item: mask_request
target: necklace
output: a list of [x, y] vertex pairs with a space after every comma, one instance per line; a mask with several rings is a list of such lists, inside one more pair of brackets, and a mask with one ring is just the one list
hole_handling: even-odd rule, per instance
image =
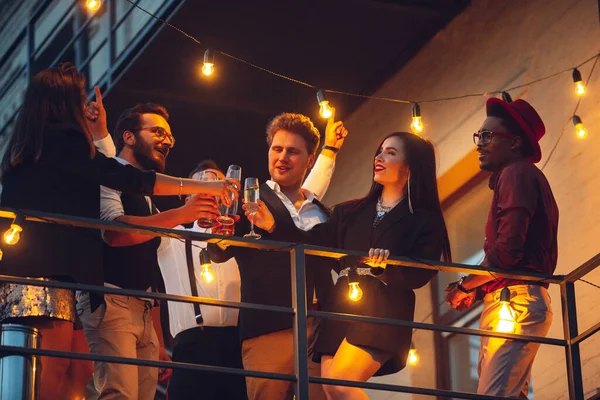
[[379, 198], [379, 199], [376, 206], [377, 216], [379, 218], [381, 218], [390, 211], [393, 207], [387, 207], [382, 204], [381, 198]]

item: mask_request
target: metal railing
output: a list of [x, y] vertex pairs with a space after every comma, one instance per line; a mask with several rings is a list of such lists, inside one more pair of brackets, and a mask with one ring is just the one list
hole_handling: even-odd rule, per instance
[[179, 368], [188, 370], [205, 371], [295, 382], [296, 400], [307, 400], [309, 383], [317, 383], [452, 398], [475, 399], [499, 399], [499, 397], [447, 390], [313, 377], [308, 376], [307, 328], [307, 317], [327, 318], [383, 324], [440, 332], [450, 332], [470, 335], [509, 339], [563, 347], [566, 355], [567, 377], [570, 399], [583, 400], [584, 396], [580, 350], [580, 344], [600, 330], [600, 322], [582, 333], [578, 332], [574, 283], [600, 265], [600, 253], [566, 276], [542, 274], [524, 271], [513, 273], [501, 269], [442, 262], [417, 260], [404, 257], [393, 257], [388, 260], [388, 267], [401, 267], [431, 269], [443, 272], [460, 272], [487, 276], [491, 272], [494, 276], [547, 283], [560, 285], [561, 292], [564, 339], [560, 339], [486, 331], [475, 329], [339, 313], [312, 311], [307, 310], [307, 296], [305, 288], [305, 256], [310, 255], [338, 259], [345, 256], [366, 257], [364, 253], [301, 244], [218, 236], [187, 231], [140, 226], [35, 211], [0, 209], [0, 218], [14, 219], [18, 213], [28, 221], [60, 224], [80, 227], [147, 234], [184, 240], [185, 239], [250, 248], [289, 252], [291, 268], [292, 308], [286, 307], [218, 300], [207, 298], [113, 288], [64, 282], [46, 281], [0, 275], [0, 281], [14, 283], [139, 297], [233, 308], [280, 312], [293, 315], [293, 327], [295, 374], [284, 374], [196, 364], [146, 360], [0, 345], [0, 353], [5, 354], [34, 355], [118, 363], [161, 368]]

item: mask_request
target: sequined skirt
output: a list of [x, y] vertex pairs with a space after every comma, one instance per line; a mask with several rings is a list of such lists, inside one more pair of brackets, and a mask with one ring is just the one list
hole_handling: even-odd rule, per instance
[[[30, 317], [48, 317], [72, 322], [76, 321], [75, 295], [72, 290], [65, 289], [7, 283], [0, 283], [0, 322], [13, 318]], [[49, 281], [51, 279], [43, 278], [37, 278], [41, 280]]]

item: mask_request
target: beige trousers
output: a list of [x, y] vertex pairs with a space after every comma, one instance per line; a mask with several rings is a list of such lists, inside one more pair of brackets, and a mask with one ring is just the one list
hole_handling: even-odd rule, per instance
[[[77, 302], [77, 310], [83, 325], [84, 331], [92, 354], [96, 354], [143, 359], [158, 360], [159, 356], [159, 342], [152, 322], [150, 302], [133, 297], [105, 294], [105, 302], [91, 314], [89, 304], [89, 296], [85, 293]], [[158, 369], [154, 368], [112, 363], [95, 362], [93, 378], [95, 387], [101, 400], [110, 399], [153, 400], [155, 396], [158, 378]]]
[[[496, 338], [481, 337], [481, 341], [478, 368], [479, 378], [478, 393], [495, 396], [516, 397], [527, 400], [532, 365], [540, 344]], [[509, 287], [511, 294], [511, 305], [514, 311], [514, 331], [508, 333], [545, 337], [549, 330], [552, 322], [552, 314], [549, 295], [545, 287], [534, 285], [517, 285]], [[499, 312], [501, 305], [499, 301], [501, 289], [485, 295], [484, 306], [480, 321], [480, 330], [495, 330], [499, 321]]]
[[[287, 329], [244, 340], [242, 344], [242, 358], [244, 369], [287, 374], [294, 374], [293, 329]], [[249, 400], [290, 400], [294, 398], [295, 386], [293, 382], [268, 379], [251, 378], [247, 377], [246, 381]], [[307, 322], [308, 334], [308, 340], [309, 376], [320, 376], [320, 364], [312, 362], [312, 350], [314, 345], [316, 322], [310, 317]], [[326, 398], [321, 384], [309, 384], [309, 400], [325, 400]]]

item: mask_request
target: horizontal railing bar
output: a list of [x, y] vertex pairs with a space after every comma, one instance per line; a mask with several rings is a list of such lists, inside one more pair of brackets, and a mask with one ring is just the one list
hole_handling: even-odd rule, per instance
[[511, 399], [507, 397], [491, 396], [465, 392], [458, 392], [447, 390], [405, 386], [368, 382], [348, 381], [336, 379], [332, 379], [317, 377], [309, 377], [309, 382], [334, 385], [386, 391], [395, 392], [417, 394], [442, 397], [445, 398], [456, 398], [480, 400], [488, 400]]
[[564, 279], [567, 282], [574, 282], [581, 278], [587, 274], [592, 271], [600, 265], [600, 253], [599, 253], [574, 270], [567, 274]]
[[6, 282], [27, 285], [68, 289], [70, 290], [127, 296], [139, 298], [147, 298], [180, 302], [195, 303], [229, 308], [248, 309], [263, 311], [279, 312], [293, 315], [294, 311], [291, 307], [287, 307], [249, 303], [245, 303], [222, 300], [217, 300], [209, 298], [169, 294], [156, 292], [148, 292], [144, 291], [83, 284], [77, 283], [58, 281], [49, 281], [37, 279], [0, 275], [0, 282]]
[[567, 340], [525, 335], [504, 333], [468, 328], [442, 325], [399, 320], [394, 320], [383, 318], [366, 316], [351, 314], [335, 313], [319, 311], [309, 311], [307, 316], [312, 317], [333, 319], [357, 322], [365, 322], [412, 328], [417, 329], [441, 332], [450, 332], [477, 336], [507, 339], [565, 347], [567, 344]]
[[[203, 241], [210, 243], [220, 243], [224, 245], [270, 250], [289, 251], [297, 244], [293, 243], [263, 240], [259, 241], [247, 238], [234, 238], [188, 231], [134, 225], [113, 221], [104, 221], [88, 218], [35, 211], [19, 210], [27, 220], [38, 222], [48, 222], [80, 227], [127, 232], [133, 232], [142, 234]], [[451, 263], [431, 262], [420, 262], [404, 257], [392, 257], [386, 262], [392, 266], [399, 266], [437, 270], [447, 272], [460, 272], [486, 275], [491, 272], [495, 276], [526, 280], [543, 281], [550, 283], [561, 283], [564, 277], [524, 272], [511, 273], [500, 269]], [[315, 255], [332, 258], [339, 258], [347, 255], [365, 257], [365, 253], [307, 245], [304, 253], [310, 255]], [[0, 208], [0, 218], [14, 218], [16, 211], [12, 209]]]
[[[476, 265], [470, 265], [454, 263], [434, 262], [427, 260], [419, 260], [408, 257], [390, 257], [386, 262], [388, 266], [390, 265], [414, 268], [429, 269], [445, 272], [460, 272], [481, 275], [488, 275], [493, 274], [494, 277], [499, 277], [533, 281], [541, 281], [549, 283], [558, 284], [563, 281], [563, 276], [543, 274], [534, 272], [520, 271], [509, 272], [498, 268], [485, 267]], [[351, 251], [315, 246], [307, 246], [305, 253], [310, 255], [333, 258], [340, 258], [346, 256], [352, 256], [363, 257], [366, 262], [365, 252]]]
[[588, 329], [571, 340], [572, 345], [583, 342], [585, 340], [593, 335], [599, 331], [600, 331], [600, 322]]
[[206, 372], [213, 372], [261, 378], [289, 381], [296, 382], [295, 375], [241, 369], [208, 365], [177, 362], [157, 361], [153, 360], [123, 357], [108, 356], [97, 354], [80, 353], [25, 347], [0, 345], [0, 354], [31, 355], [38, 355], [50, 357], [94, 361], [141, 366], [157, 368], [173, 368], [187, 370], [192, 370]]

